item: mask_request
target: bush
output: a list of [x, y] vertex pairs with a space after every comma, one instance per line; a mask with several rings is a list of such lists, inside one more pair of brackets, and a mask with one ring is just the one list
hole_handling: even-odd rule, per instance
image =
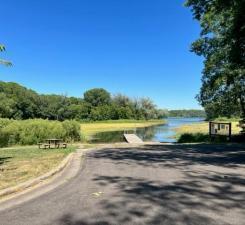
[[206, 142], [223, 143], [229, 141], [226, 136], [218, 136], [212, 138], [212, 140], [208, 134], [198, 133], [184, 133], [183, 135], [182, 133], [178, 139], [178, 143], [193, 143]]
[[210, 138], [208, 134], [197, 133], [193, 134], [195, 133], [184, 133], [183, 135], [182, 133], [178, 139], [178, 143], [192, 143], [205, 142], [209, 142], [210, 140]]
[[65, 135], [66, 141], [77, 141], [81, 140], [82, 136], [80, 132], [80, 123], [77, 122], [73, 120], [74, 121], [70, 121], [66, 120], [67, 121], [62, 122], [62, 125], [65, 132]]
[[13, 120], [7, 119], [2, 118], [1, 120], [0, 118], [0, 129], [1, 129], [7, 126], [8, 125], [12, 122], [13, 122]]
[[45, 139], [52, 138], [59, 138], [64, 140], [68, 142], [79, 141], [81, 137], [80, 134], [80, 124], [75, 121], [66, 121], [62, 122], [45, 120], [40, 119], [20, 120], [12, 120], [0, 119], [0, 146], [2, 147], [16, 144], [25, 145], [38, 144], [36, 143], [41, 142]]

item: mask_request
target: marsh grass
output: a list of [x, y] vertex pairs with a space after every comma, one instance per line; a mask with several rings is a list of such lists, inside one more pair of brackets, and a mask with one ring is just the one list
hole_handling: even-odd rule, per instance
[[[207, 122], [203, 122], [199, 123], [192, 123], [194, 124], [183, 125], [175, 129], [176, 133], [176, 137], [178, 141], [179, 142], [183, 143], [184, 142], [188, 143], [193, 142], [206, 142], [210, 141], [209, 136], [209, 123]], [[239, 134], [239, 133], [241, 129], [240, 129], [238, 121], [233, 119], [221, 120], [221, 118], [218, 119], [214, 121], [231, 122], [232, 122], [232, 134], [235, 135]], [[219, 141], [226, 141], [224, 140], [226, 139], [221, 137]]]
[[112, 121], [114, 120], [110, 120], [108, 121], [104, 121], [92, 122], [82, 123], [81, 126], [81, 132], [84, 137], [84, 139], [88, 139], [93, 135], [100, 132], [113, 131], [119, 131], [127, 129], [131, 129], [143, 127], [147, 127], [157, 125], [163, 124], [166, 122], [163, 120], [151, 120], [147, 121], [143, 120], [120, 120]]
[[36, 147], [20, 147], [6, 148], [0, 149], [0, 190], [13, 186], [17, 185], [20, 183], [39, 176], [42, 175], [56, 167], [69, 153], [73, 152], [76, 148], [75, 146], [71, 146], [66, 149], [39, 149]]

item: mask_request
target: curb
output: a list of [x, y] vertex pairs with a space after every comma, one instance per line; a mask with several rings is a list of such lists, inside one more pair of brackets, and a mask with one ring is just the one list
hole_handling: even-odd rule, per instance
[[0, 191], [0, 198], [4, 197], [8, 195], [23, 191], [26, 189], [37, 185], [51, 177], [64, 170], [65, 168], [68, 164], [74, 157], [74, 153], [70, 153], [58, 166], [45, 174], [38, 177], [32, 180], [27, 181], [16, 186], [7, 188]]

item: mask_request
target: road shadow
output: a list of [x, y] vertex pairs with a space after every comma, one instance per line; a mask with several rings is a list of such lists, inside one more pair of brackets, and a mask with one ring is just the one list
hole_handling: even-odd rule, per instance
[[239, 145], [206, 145], [171, 145], [167, 146], [161, 145], [147, 145], [143, 147], [138, 148], [138, 151], [134, 151], [135, 148], [128, 148], [110, 149], [94, 153], [92, 157], [99, 158], [97, 159], [103, 158], [110, 159], [117, 163], [135, 163], [140, 164], [146, 166], [158, 166], [161, 164], [165, 167], [180, 167], [197, 164], [198, 165], [211, 165], [218, 166], [233, 167], [240, 166], [241, 164], [245, 165], [245, 146]]
[[[91, 153], [89, 157], [95, 159], [105, 159], [110, 161], [110, 163], [121, 164], [127, 168], [127, 165], [142, 167], [150, 169], [155, 168], [183, 171], [184, 177], [170, 182], [166, 180], [155, 180], [148, 176], [142, 174], [142, 178], [130, 176], [130, 172], [127, 176], [119, 176], [111, 175], [109, 170], [107, 175], [94, 174], [92, 181], [98, 189], [115, 190], [112, 194], [108, 193], [108, 196], [103, 197], [97, 201], [92, 211], [85, 215], [83, 213], [74, 215], [72, 213], [68, 213], [60, 218], [58, 224], [65, 225], [92, 225], [115, 224], [146, 224], [181, 225], [185, 224], [198, 225], [229, 225], [233, 224], [242, 225], [244, 221], [245, 201], [245, 181], [244, 174], [237, 172], [239, 168], [245, 164], [245, 151], [243, 146], [197, 145], [154, 146], [148, 145], [138, 149], [130, 148], [110, 149]], [[218, 168], [222, 167], [232, 169], [232, 172], [227, 172], [213, 171], [198, 169], [192, 169], [200, 165]]]

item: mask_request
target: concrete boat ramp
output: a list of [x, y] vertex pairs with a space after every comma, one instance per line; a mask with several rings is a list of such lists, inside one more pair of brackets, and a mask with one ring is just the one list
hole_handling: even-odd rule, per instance
[[143, 143], [143, 141], [135, 134], [124, 134], [124, 137], [128, 143], [133, 144]]

